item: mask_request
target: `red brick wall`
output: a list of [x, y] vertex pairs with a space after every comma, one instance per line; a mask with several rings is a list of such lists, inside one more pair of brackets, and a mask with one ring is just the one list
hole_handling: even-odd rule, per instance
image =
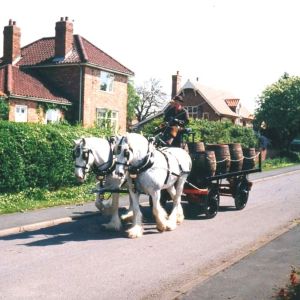
[[[43, 78], [53, 86], [60, 90], [62, 94], [74, 104], [69, 108], [67, 114], [68, 115], [67, 119], [72, 122], [78, 121], [79, 117], [79, 112], [80, 78], [80, 66], [63, 66], [65, 67], [60, 67], [42, 68], [38, 71], [34, 71], [37, 73], [38, 77]], [[82, 66], [82, 74], [84, 74], [84, 69]]]
[[127, 76], [115, 74], [115, 77], [113, 85], [113, 92], [106, 92], [100, 90], [100, 70], [90, 68], [86, 68], [85, 75], [84, 87], [83, 104], [83, 126], [94, 126], [96, 119], [96, 108], [105, 108], [109, 110], [114, 110], [118, 111], [119, 119], [118, 125], [120, 129], [120, 133], [125, 133], [126, 129], [127, 103]]
[[[100, 91], [100, 70], [98, 69], [87, 67], [82, 67], [82, 88], [81, 86], [82, 97], [81, 101], [83, 105], [81, 117], [84, 126], [94, 126], [96, 119], [96, 108], [105, 108], [118, 111], [119, 121], [120, 133], [126, 132], [127, 102], [127, 76], [115, 74], [115, 77], [113, 87], [113, 92]], [[79, 66], [67, 66], [65, 67], [60, 67], [42, 68], [35, 72], [38, 77], [43, 78], [53, 86], [62, 91], [67, 99], [71, 100], [73, 104], [66, 114], [69, 116], [68, 120], [78, 121], [79, 117], [80, 82], [80, 70]]]
[[15, 106], [18, 105], [22, 105], [27, 106], [27, 121], [30, 122], [37, 123], [35, 122], [44, 123], [44, 117], [45, 115], [42, 109], [38, 109], [38, 103], [34, 101], [21, 100], [17, 99], [10, 99], [9, 102], [9, 121], [15, 121]]

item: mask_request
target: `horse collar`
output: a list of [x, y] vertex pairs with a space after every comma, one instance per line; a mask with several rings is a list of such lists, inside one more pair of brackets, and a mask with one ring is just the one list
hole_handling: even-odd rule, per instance
[[96, 176], [101, 176], [99, 177], [105, 176], [112, 173], [115, 169], [116, 165], [112, 149], [111, 144], [112, 143], [108, 143], [110, 144], [110, 150], [109, 157], [108, 161], [96, 167], [95, 170]]
[[154, 156], [153, 152], [148, 152], [148, 153], [145, 157], [141, 162], [139, 165], [135, 166], [130, 165], [128, 169], [129, 174], [132, 176], [136, 176], [136, 175], [141, 173], [149, 169], [153, 166], [154, 162]]

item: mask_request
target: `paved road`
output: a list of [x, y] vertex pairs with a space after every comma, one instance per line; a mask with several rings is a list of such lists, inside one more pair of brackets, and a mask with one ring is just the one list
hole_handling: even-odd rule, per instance
[[[249, 203], [243, 211], [234, 211], [232, 198], [221, 198], [221, 210], [214, 220], [206, 220], [199, 216], [195, 218], [187, 218], [184, 223], [173, 232], [157, 233], [148, 205], [143, 208], [145, 219], [145, 234], [143, 238], [132, 240], [127, 239], [124, 233], [114, 233], [102, 231], [100, 225], [106, 221], [104, 217], [95, 216], [38, 230], [0, 238], [0, 299], [169, 299], [173, 299], [197, 288], [210, 276], [238, 261], [292, 226], [300, 216], [299, 192], [300, 172], [296, 171], [285, 176], [280, 176], [267, 180], [262, 180], [255, 183], [249, 197]], [[214, 290], [210, 296], [214, 300]]]

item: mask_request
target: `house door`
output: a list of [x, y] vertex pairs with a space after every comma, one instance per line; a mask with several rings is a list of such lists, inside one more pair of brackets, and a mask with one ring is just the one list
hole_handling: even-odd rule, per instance
[[15, 110], [15, 121], [18, 122], [27, 122], [27, 106], [23, 105], [16, 105]]

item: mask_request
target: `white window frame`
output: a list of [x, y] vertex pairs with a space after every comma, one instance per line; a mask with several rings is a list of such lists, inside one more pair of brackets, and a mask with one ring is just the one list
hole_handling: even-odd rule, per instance
[[186, 111], [187, 110], [189, 117], [190, 118], [192, 118], [197, 119], [199, 115], [199, 106], [185, 106]]
[[119, 115], [118, 111], [114, 110], [110, 110], [106, 108], [96, 108], [96, 125], [102, 128], [109, 129], [113, 130], [111, 131], [116, 134], [118, 129], [118, 119]]
[[[15, 122], [28, 122], [28, 107], [25, 105], [16, 105], [15, 108]], [[20, 111], [22, 112], [17, 112]]]
[[61, 111], [58, 109], [48, 109], [46, 112], [45, 118], [45, 122], [48, 124], [49, 123], [58, 123], [61, 119], [61, 115], [62, 117]]
[[110, 93], [113, 92], [113, 88], [114, 78], [115, 77], [113, 73], [108, 72], [104, 71], [100, 71], [100, 89], [101, 91], [110, 92]]

